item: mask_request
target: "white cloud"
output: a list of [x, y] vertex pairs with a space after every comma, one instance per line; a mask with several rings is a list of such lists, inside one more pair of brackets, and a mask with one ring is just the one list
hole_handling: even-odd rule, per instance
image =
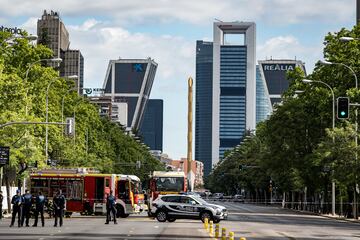
[[284, 24], [303, 22], [331, 22], [335, 23], [349, 21], [355, 17], [355, 1], [353, 0], [283, 0], [225, 0], [221, 1], [215, 0], [183, 0], [179, 1], [157, 0], [152, 1], [136, 0], [104, 0], [100, 1], [88, 0], [79, 0], [75, 1], [71, 0], [56, 1], [40, 0], [3, 0], [0, 12], [0, 16], [39, 16], [43, 9], [52, 9], [58, 11], [63, 15], [76, 17], [83, 16], [106, 16], [114, 21], [118, 23], [159, 23], [179, 21], [200, 24], [205, 24], [212, 21], [215, 17], [225, 21], [241, 20], [252, 21], [262, 21]]
[[322, 46], [319, 44], [315, 46], [306, 46], [300, 43], [298, 39], [293, 36], [289, 35], [287, 36], [280, 36], [269, 39], [263, 44], [259, 45], [257, 48], [257, 59], [261, 60], [268, 59], [297, 59], [305, 62], [306, 66], [307, 74], [311, 72], [314, 66], [316, 60], [321, 59], [322, 55]]
[[[78, 25], [71, 25], [67, 26], [71, 40], [70, 48], [75, 49], [80, 49], [84, 57], [85, 64], [84, 71], [86, 87], [101, 87], [103, 83], [109, 60], [121, 58], [143, 58], [152, 57], [158, 64], [158, 68], [154, 84], [152, 90], [151, 98], [159, 98], [164, 99], [164, 132], [168, 132], [172, 134], [164, 134], [164, 148], [176, 157], [186, 156], [186, 130], [186, 123], [187, 77], [194, 74], [194, 61], [195, 43], [177, 36], [167, 35], [159, 36], [155, 36], [138, 32], [136, 33], [131, 32], [121, 27], [110, 27], [99, 21], [94, 19], [88, 19]], [[36, 32], [36, 19], [31, 18], [22, 25], [22, 27], [32, 33]], [[181, 122], [179, 119], [185, 119]]]

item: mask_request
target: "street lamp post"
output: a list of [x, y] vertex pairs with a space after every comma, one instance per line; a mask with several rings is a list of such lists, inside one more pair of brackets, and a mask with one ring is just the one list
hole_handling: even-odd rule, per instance
[[[25, 84], [27, 83], [28, 75], [31, 68], [36, 64], [42, 61], [49, 61], [57, 63], [61, 63], [62, 61], [62, 59], [60, 58], [53, 58], [51, 59], [40, 59], [34, 62], [28, 64], [28, 66], [25, 74], [24, 83]], [[26, 96], [25, 94], [26, 99], [25, 110], [25, 114], [27, 117], [28, 113], [27, 98], [28, 93], [28, 89], [26, 87]]]
[[63, 95], [62, 99], [62, 103], [61, 107], [62, 105], [61, 112], [61, 121], [64, 122], [64, 101], [66, 96], [72, 91], [76, 90], [78, 88], [72, 88], [70, 89]]
[[[349, 66], [343, 63], [336, 63], [322, 60], [318, 62], [323, 65], [339, 65], [344, 67], [348, 69], [353, 75], [355, 79], [355, 85], [357, 91], [358, 89], [358, 79], [356, 74], [354, 70]], [[357, 150], [358, 143], [358, 110], [359, 109], [355, 108], [355, 146]], [[357, 218], [357, 208], [356, 197], [357, 181], [357, 173], [355, 173], [355, 184], [354, 197], [353, 202], [354, 200], [354, 209], [353, 207], [354, 218], [358, 219]], [[342, 39], [343, 41], [347, 41], [358, 40], [360, 39], [347, 37], [343, 37], [339, 39]], [[357, 162], [358, 156], [357, 151], [355, 153], [355, 166], [357, 166]]]
[[[334, 92], [330, 85], [322, 81], [318, 81], [306, 79], [303, 79], [302, 82], [307, 83], [319, 83], [324, 85], [331, 91], [332, 97], [332, 128], [334, 132], [335, 126], [335, 97]], [[335, 205], [335, 182], [336, 181], [332, 180], [332, 215], [335, 215], [335, 209], [336, 211]], [[334, 142], [334, 137], [333, 140]]]
[[[48, 93], [50, 88], [52, 84], [53, 83], [61, 77], [57, 77], [53, 79], [52, 79], [49, 83], [46, 90], [46, 122], [48, 122]], [[46, 125], [46, 131], [45, 148], [45, 152], [46, 162], [48, 159], [48, 125]], [[75, 75], [71, 76], [68, 76], [65, 78], [70, 79], [74, 79], [78, 77]]]

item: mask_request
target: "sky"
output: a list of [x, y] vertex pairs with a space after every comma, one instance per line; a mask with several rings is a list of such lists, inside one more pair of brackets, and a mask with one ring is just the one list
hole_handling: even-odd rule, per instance
[[163, 152], [175, 159], [186, 156], [187, 132], [187, 80], [189, 76], [195, 77], [195, 52], [196, 40], [213, 41], [213, 22], [217, 19], [224, 21], [251, 21], [256, 23], [257, 60], [272, 59], [296, 59], [304, 61], [308, 73], [312, 71], [315, 63], [322, 58], [323, 40], [327, 33], [339, 31], [343, 27], [350, 29], [354, 26], [356, 17], [355, 0], [195, 0], [63, 0], [0, 0], [0, 26], [23, 28], [32, 34], [36, 34], [36, 23], [45, 10], [58, 12], [70, 35], [70, 49], [80, 49], [85, 59], [84, 76], [84, 87], [102, 87], [109, 60], [121, 58], [152, 58], [159, 64], [150, 98], [164, 100], [164, 123]]

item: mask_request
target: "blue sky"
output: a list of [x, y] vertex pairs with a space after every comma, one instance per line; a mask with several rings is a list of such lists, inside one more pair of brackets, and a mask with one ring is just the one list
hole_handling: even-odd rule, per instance
[[316, 61], [322, 58], [322, 44], [324, 36], [329, 32], [339, 31], [342, 27], [352, 28], [355, 23], [355, 0], [196, 0], [120, 0], [104, 0], [100, 1], [86, 0], [1, 0], [0, 25], [11, 27], [20, 27], [36, 35], [36, 22], [45, 9], [59, 12], [70, 34], [71, 48], [81, 50], [85, 59], [85, 87], [101, 87], [103, 82], [109, 59], [120, 58], [143, 58], [152, 57], [159, 65], [152, 91], [151, 98], [164, 99], [164, 152], [173, 158], [186, 157], [187, 91], [187, 77], [195, 75], [195, 40], [212, 40], [213, 22], [215, 18], [225, 21], [254, 21], [257, 25], [257, 61], [269, 58], [296, 58], [305, 62], [307, 71], [311, 72]]

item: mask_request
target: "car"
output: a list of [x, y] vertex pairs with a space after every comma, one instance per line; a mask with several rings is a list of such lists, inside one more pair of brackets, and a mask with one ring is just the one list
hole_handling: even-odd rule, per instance
[[227, 209], [224, 207], [219, 205], [211, 204], [200, 198], [192, 195], [171, 194], [167, 195], [160, 195], [152, 204], [152, 213], [159, 222], [164, 222], [166, 221], [173, 222], [177, 219], [201, 219], [204, 223], [206, 218], [213, 221], [214, 223], [218, 223], [222, 220], [227, 219], [228, 213]]
[[244, 202], [244, 196], [240, 194], [236, 194], [235, 196], [234, 194], [233, 201], [236, 202]]

